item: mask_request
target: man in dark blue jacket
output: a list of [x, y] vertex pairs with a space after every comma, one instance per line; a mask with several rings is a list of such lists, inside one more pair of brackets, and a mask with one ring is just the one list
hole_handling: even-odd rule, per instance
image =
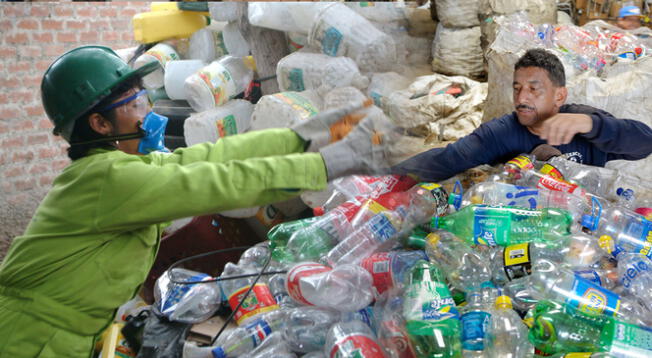
[[395, 166], [392, 171], [398, 174], [413, 174], [426, 181], [441, 181], [480, 164], [494, 164], [505, 162], [522, 153], [530, 153], [535, 148], [545, 143], [557, 149], [571, 160], [590, 165], [603, 167], [607, 161], [618, 159], [635, 160], [646, 158], [652, 151], [652, 129], [645, 124], [636, 120], [618, 119], [605, 111], [585, 105], [565, 104], [568, 92], [565, 86], [565, 73], [560, 60], [553, 54], [541, 49], [530, 49], [515, 65], [513, 86], [514, 112], [483, 124], [472, 133], [443, 148], [436, 148], [417, 155]]

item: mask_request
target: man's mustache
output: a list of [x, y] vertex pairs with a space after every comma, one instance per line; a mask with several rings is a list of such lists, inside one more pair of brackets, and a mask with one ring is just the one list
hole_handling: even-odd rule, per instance
[[524, 104], [520, 104], [515, 107], [517, 109], [515, 110], [523, 109], [535, 111], [537, 109], [535, 108]]

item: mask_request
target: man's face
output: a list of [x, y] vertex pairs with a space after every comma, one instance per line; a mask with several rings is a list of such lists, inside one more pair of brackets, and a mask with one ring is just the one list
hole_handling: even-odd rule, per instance
[[563, 101], [559, 96], [558, 90], [562, 87], [555, 87], [551, 81], [546, 70], [538, 67], [524, 67], [516, 70], [514, 74], [513, 91], [513, 99], [517, 116], [520, 124], [527, 126], [531, 126], [556, 114]]
[[639, 28], [641, 25], [641, 21], [639, 16], [624, 16], [626, 17], [618, 18], [617, 21], [617, 26], [623, 29], [629, 30], [633, 30]]
[[[137, 132], [140, 124], [143, 122], [145, 115], [149, 112], [150, 108], [149, 104], [147, 100], [147, 95], [143, 94], [132, 100], [120, 106], [115, 109], [116, 114], [116, 118], [114, 130], [114, 135], [127, 134]], [[130, 154], [138, 154], [138, 149], [139, 139], [133, 139], [129, 140], [119, 141], [118, 148], [123, 151]], [[140, 88], [133, 88], [114, 101], [116, 103], [129, 97], [134, 95], [140, 91]]]

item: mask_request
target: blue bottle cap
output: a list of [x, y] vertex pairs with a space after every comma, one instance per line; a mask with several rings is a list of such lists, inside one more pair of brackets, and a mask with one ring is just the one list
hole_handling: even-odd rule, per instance
[[211, 351], [214, 358], [227, 358], [227, 356], [225, 352], [222, 347], [216, 347]]
[[591, 215], [584, 214], [583, 216], [582, 214], [581, 225], [584, 227], [594, 232], [597, 228], [597, 220]]

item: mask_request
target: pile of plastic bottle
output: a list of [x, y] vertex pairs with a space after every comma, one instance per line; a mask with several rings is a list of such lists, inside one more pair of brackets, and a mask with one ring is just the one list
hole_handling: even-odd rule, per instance
[[[224, 301], [237, 310], [233, 317], [238, 328], [223, 333], [212, 346], [201, 347], [189, 341], [184, 345], [184, 357], [590, 357], [652, 357], [652, 237], [648, 196], [652, 193], [644, 184], [626, 175], [557, 158], [542, 163], [527, 155], [520, 155], [492, 172], [488, 180], [465, 189], [454, 179], [441, 183], [417, 183], [405, 176], [349, 177], [335, 181], [336, 192], [324, 206], [315, 210], [316, 216], [277, 225], [268, 234], [269, 240], [247, 250], [237, 263], [228, 263], [216, 283], [170, 284], [170, 274], [178, 281], [196, 282], [208, 279], [207, 275], [178, 268], [166, 273], [157, 281], [155, 306], [170, 319], [185, 322], [201, 322], [212, 316]], [[250, 291], [255, 277], [268, 263], [266, 271]]]

